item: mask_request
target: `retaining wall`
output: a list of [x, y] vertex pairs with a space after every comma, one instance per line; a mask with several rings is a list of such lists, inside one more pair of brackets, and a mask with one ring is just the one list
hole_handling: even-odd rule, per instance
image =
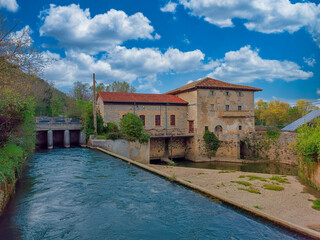
[[148, 164], [150, 161], [150, 142], [142, 144], [137, 141], [136, 142], [132, 142], [122, 139], [112, 140], [90, 139], [89, 144], [93, 147], [99, 147], [127, 158], [143, 163]]
[[262, 159], [274, 161], [278, 161], [282, 163], [294, 165], [298, 165], [298, 157], [295, 151], [294, 144], [296, 139], [297, 133], [293, 132], [280, 132], [280, 137], [272, 139], [268, 136], [266, 131], [255, 131], [257, 132], [248, 133], [246, 137], [241, 139], [241, 157], [245, 159], [255, 160]]

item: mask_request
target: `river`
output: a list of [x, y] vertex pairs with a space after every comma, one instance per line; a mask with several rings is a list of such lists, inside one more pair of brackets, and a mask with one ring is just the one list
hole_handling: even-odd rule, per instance
[[56, 149], [34, 154], [27, 164], [23, 177], [18, 183], [16, 193], [9, 203], [0, 219], [0, 239], [147, 239], [273, 239], [295, 239], [300, 237], [278, 227], [266, 223], [235, 210], [223, 204], [212, 201], [186, 188], [113, 157], [100, 152], [84, 148], [73, 148], [69, 149]]

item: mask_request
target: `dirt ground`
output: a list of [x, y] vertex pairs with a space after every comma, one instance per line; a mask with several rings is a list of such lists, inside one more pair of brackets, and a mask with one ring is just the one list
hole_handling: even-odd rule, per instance
[[[299, 182], [297, 177], [293, 176], [285, 176], [266, 174], [242, 172], [192, 168], [164, 166], [158, 165], [149, 165], [156, 169], [169, 174], [173, 178], [177, 178], [201, 187], [213, 193], [224, 197], [225, 198], [274, 217], [318, 232], [320, 237], [320, 211], [312, 208], [313, 204], [311, 200], [314, 200], [320, 197], [309, 188]], [[283, 187], [283, 190], [278, 191], [265, 189], [266, 184], [273, 185], [270, 187]], [[270, 179], [274, 176], [277, 176], [278, 181]], [[249, 176], [251, 176], [251, 181]]]

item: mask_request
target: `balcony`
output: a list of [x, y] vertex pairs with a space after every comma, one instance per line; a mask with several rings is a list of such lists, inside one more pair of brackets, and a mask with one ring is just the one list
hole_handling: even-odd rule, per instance
[[240, 111], [221, 111], [220, 113], [220, 117], [225, 118], [239, 118], [254, 117], [253, 110], [252, 112], [250, 111], [238, 110]]

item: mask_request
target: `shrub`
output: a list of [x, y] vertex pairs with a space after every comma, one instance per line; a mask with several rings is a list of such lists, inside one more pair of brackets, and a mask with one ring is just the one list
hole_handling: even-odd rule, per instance
[[137, 140], [141, 143], [149, 141], [149, 135], [144, 132], [142, 120], [135, 114], [131, 113], [127, 113], [121, 118], [120, 123], [120, 131], [123, 137], [124, 136], [127, 140], [131, 141], [135, 141]]
[[106, 133], [106, 139], [116, 140], [117, 139], [121, 138], [121, 136], [120, 132], [110, 132]]
[[280, 135], [280, 131], [274, 130], [267, 130], [266, 133], [267, 137], [275, 141], [278, 140], [278, 139]]
[[206, 148], [208, 153], [211, 154], [215, 154], [218, 149], [220, 145], [220, 142], [216, 135], [208, 130], [206, 130], [203, 136], [203, 138], [206, 144]]
[[108, 122], [106, 126], [106, 133], [112, 133], [119, 132], [119, 129], [117, 123], [113, 122]]

